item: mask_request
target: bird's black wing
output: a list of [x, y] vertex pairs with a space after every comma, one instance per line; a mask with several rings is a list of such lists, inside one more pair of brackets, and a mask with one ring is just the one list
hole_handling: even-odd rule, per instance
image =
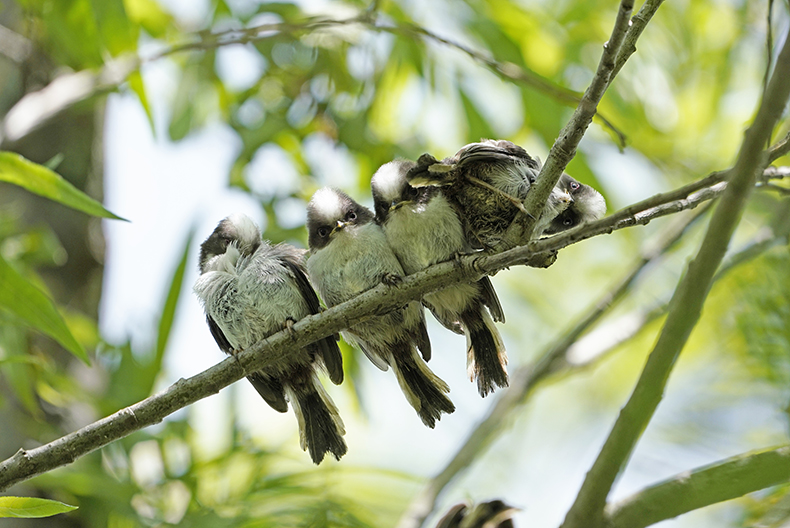
[[209, 329], [213, 337], [221, 350], [227, 354], [231, 354], [233, 352], [233, 348], [216, 322], [213, 318], [208, 315], [207, 314], [206, 318]]
[[492, 283], [488, 276], [485, 276], [478, 281], [478, 284], [481, 288], [481, 293], [484, 305], [487, 306], [490, 313], [494, 321], [504, 323], [505, 321], [505, 317], [504, 312]]
[[486, 141], [470, 144], [465, 146], [454, 156], [458, 166], [462, 166], [472, 162], [482, 162], [509, 161], [521, 160], [532, 168], [539, 169], [541, 165], [521, 147], [507, 140], [500, 140], [496, 141]]
[[[336, 384], [341, 384], [344, 378], [342, 362], [342, 355], [337, 344], [336, 336], [332, 335], [321, 339], [312, 345], [312, 350], [322, 357], [331, 381]], [[321, 312], [320, 302], [316, 293], [309, 281], [304, 270], [301, 260], [284, 254], [282, 261], [290, 271], [296, 283], [301, 295], [306, 302], [311, 313], [316, 314]]]
[[277, 411], [283, 413], [287, 412], [288, 408], [283, 386], [279, 379], [265, 375], [261, 372], [255, 372], [246, 377], [248, 380], [268, 405]]

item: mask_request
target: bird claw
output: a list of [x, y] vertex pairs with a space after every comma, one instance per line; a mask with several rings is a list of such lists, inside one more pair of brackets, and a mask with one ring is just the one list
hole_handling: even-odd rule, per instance
[[403, 282], [403, 278], [399, 275], [392, 273], [385, 273], [381, 279], [383, 283], [389, 286], [397, 286]]
[[286, 330], [289, 336], [292, 340], [296, 340], [296, 333], [293, 329], [293, 327], [296, 321], [293, 319], [289, 317], [284, 322], [284, 330]]

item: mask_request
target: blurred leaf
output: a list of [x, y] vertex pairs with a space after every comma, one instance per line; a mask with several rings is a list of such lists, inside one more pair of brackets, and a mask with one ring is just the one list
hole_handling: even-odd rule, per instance
[[125, 52], [136, 50], [138, 28], [130, 22], [126, 14], [123, 0], [90, 0], [102, 42], [113, 56], [117, 56]]
[[493, 138], [497, 137], [487, 121], [480, 113], [473, 102], [465, 92], [464, 90], [459, 90], [459, 94], [462, 102], [468, 126], [468, 138], [473, 141], [478, 141], [485, 138]]
[[138, 69], [130, 74], [127, 80], [131, 89], [135, 92], [145, 112], [151, 131], [153, 137], [156, 138], [156, 131], [152, 112], [145, 88], [142, 76]]
[[155, 357], [157, 363], [161, 364], [172, 327], [182, 288], [186, 267], [191, 251], [191, 242], [195, 231], [190, 231], [180, 260], [173, 275], [160, 319], [157, 336], [157, 341]]
[[90, 361], [84, 349], [75, 339], [51, 299], [11, 267], [0, 254], [0, 306], [32, 327], [53, 338], [74, 355], [89, 365]]
[[164, 37], [168, 29], [173, 23], [173, 18], [170, 14], [163, 10], [162, 6], [154, 0], [124, 0], [125, 11], [130, 19], [141, 26], [154, 38], [159, 38]]
[[77, 189], [59, 175], [43, 166], [32, 162], [13, 152], [0, 151], [0, 181], [5, 181], [23, 187], [29, 191], [94, 216], [122, 220], [126, 220], [108, 211], [99, 203]]
[[77, 509], [77, 507], [52, 500], [38, 498], [24, 497], [4, 496], [0, 498], [0, 517], [23, 518], [37, 518], [48, 517], [63, 513], [72, 511]]

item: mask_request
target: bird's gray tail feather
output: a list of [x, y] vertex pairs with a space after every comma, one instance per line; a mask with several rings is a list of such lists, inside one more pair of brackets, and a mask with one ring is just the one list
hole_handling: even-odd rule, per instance
[[338, 461], [347, 451], [347, 446], [343, 438], [345, 430], [337, 408], [314, 373], [311, 373], [310, 378], [303, 383], [289, 383], [286, 387], [286, 392], [296, 414], [299, 426], [301, 448], [308, 451], [314, 463], [319, 464], [323, 459], [326, 453], [331, 453]]
[[424, 424], [434, 429], [436, 420], [440, 419], [442, 413], [450, 414], [455, 411], [455, 406], [446, 395], [449, 391], [449, 386], [431, 371], [424, 361], [419, 357], [415, 348], [410, 343], [400, 343], [391, 354], [390, 361], [400, 386], [408, 401], [417, 412]]
[[507, 354], [501, 337], [490, 315], [481, 305], [461, 315], [461, 319], [467, 334], [467, 367], [470, 380], [477, 380], [479, 394], [484, 397], [499, 387], [503, 388], [509, 386], [509, 378], [506, 370], [507, 360]]

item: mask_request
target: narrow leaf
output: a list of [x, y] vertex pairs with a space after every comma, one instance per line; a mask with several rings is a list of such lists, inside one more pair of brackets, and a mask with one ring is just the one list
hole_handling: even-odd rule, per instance
[[161, 362], [173, 324], [178, 301], [182, 287], [187, 263], [191, 250], [191, 241], [195, 232], [190, 232], [180, 261], [174, 273], [167, 296], [159, 324], [157, 339], [156, 355], [157, 361]]
[[156, 132], [152, 112], [145, 88], [142, 76], [139, 70], [132, 72], [127, 79], [129, 86], [136, 94], [147, 117], [152, 134], [155, 138]]
[[58, 501], [37, 498], [6, 496], [0, 497], [0, 518], [37, 518], [48, 517], [74, 510], [78, 508]]
[[0, 181], [4, 181], [23, 187], [29, 191], [94, 216], [123, 220], [126, 220], [108, 211], [98, 202], [77, 189], [58, 174], [43, 166], [32, 162], [15, 153], [0, 150]]
[[77, 342], [50, 298], [16, 271], [0, 255], [0, 309], [5, 309], [32, 327], [53, 338], [69, 351], [87, 364], [91, 364], [83, 347]]

